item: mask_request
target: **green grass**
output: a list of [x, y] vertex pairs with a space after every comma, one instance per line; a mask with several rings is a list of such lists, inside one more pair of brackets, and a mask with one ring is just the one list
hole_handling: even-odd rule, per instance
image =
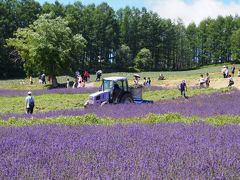
[[[46, 94], [44, 95], [34, 96], [35, 101], [35, 105], [34, 112], [45, 112], [53, 110], [71, 109], [78, 108], [82, 108], [89, 95], [90, 94]], [[7, 113], [24, 113], [25, 111], [25, 97], [21, 96], [17, 97], [0, 97], [0, 111], [2, 114]]]
[[[180, 91], [176, 88], [177, 89], [172, 89], [156, 91], [150, 91], [146, 90], [143, 94], [143, 99], [156, 101], [161, 100], [174, 99], [181, 96], [180, 93]], [[202, 94], [210, 94], [216, 92], [224, 92], [231, 91], [231, 89], [229, 88], [216, 89], [210, 88], [206, 88], [200, 89], [196, 88], [192, 89], [189, 88], [187, 92], [186, 91], [186, 96], [190, 97]]]
[[[186, 71], [167, 71], [147, 72], [143, 72], [137, 73], [142, 77], [151, 77], [153, 81], [153, 85], [160, 85], [165, 82], [163, 81], [157, 81], [157, 77], [158, 78], [160, 73], [163, 73], [167, 80], [177, 80], [179, 81], [183, 79], [190, 80], [194, 79], [198, 80], [201, 73], [202, 74], [206, 74], [207, 72], [211, 73], [211, 78], [221, 78], [222, 74], [220, 73], [222, 66], [223, 65], [212, 65], [210, 66], [206, 66], [199, 69]], [[34, 77], [36, 78], [33, 78], [33, 85], [30, 85], [29, 80], [28, 78], [24, 79], [2, 80], [0, 80], [0, 88], [9, 89], [22, 89], [26, 90], [31, 89], [31, 90], [36, 89], [44, 89], [49, 88], [50, 84], [46, 85], [44, 85], [38, 84], [38, 77]], [[133, 74], [135, 73], [117, 72], [119, 73], [103, 73], [103, 77], [116, 76], [123, 76], [128, 78], [131, 85], [131, 81], [133, 78]], [[70, 80], [70, 81], [74, 81], [74, 77], [64, 76], [58, 76], [57, 78], [59, 83], [66, 83], [67, 78], [71, 79]], [[95, 82], [96, 76], [97, 75], [93, 74], [91, 76], [91, 80], [97, 88], [98, 87], [100, 86], [101, 82]], [[240, 66], [240, 65], [236, 65], [236, 67]]]
[[[164, 76], [168, 79], [188, 79], [199, 78], [200, 74], [213, 73], [217, 73], [216, 77], [222, 77], [220, 72], [223, 65], [213, 65], [209, 66], [205, 66], [199, 69], [194, 70], [182, 71], [166, 71], [148, 72], [141, 72], [136, 74], [138, 74], [142, 77], [147, 77], [158, 78], [160, 73], [164, 74]], [[128, 73], [122, 72], [124, 73], [118, 72], [120, 73], [113, 73], [103, 74], [103, 77], [108, 76], [123, 76], [127, 77], [132, 78], [134, 73]], [[240, 65], [236, 65], [236, 67], [239, 66], [240, 66]]]
[[43, 119], [34, 119], [30, 120], [22, 119], [9, 119], [8, 121], [0, 120], [0, 126], [27, 126], [38, 125], [51, 124], [74, 125], [103, 125], [126, 124], [131, 124], [135, 123], [139, 124], [145, 124], [168, 123], [185, 123], [189, 124], [201, 122], [208, 123], [216, 126], [220, 126], [230, 124], [240, 125], [240, 116], [216, 116], [204, 118], [200, 118], [196, 116], [190, 117], [186, 117], [179, 115], [181, 114], [174, 113], [170, 113], [172, 114], [163, 114], [159, 115], [153, 114], [148, 114], [147, 116], [138, 118], [112, 119], [114, 118], [102, 118], [95, 116], [97, 115], [90, 114], [82, 116], [70, 117], [62, 117]]
[[[61, 110], [66, 109], [83, 108], [84, 104], [88, 98], [89, 94], [85, 93], [83, 94], [48, 94], [36, 96], [34, 96], [35, 102], [35, 104], [34, 113], [39, 112], [45, 112], [53, 110]], [[15, 96], [13, 97], [0, 97], [0, 110], [1, 114], [12, 113], [24, 113], [25, 111], [25, 97], [23, 96]], [[161, 100], [173, 99], [179, 97], [180, 97], [180, 93], [178, 89], [168, 89], [170, 90], [150, 91], [146, 90], [143, 94], [143, 99], [156, 101]], [[216, 92], [225, 92], [231, 90], [227, 88], [221, 89], [215, 89], [209, 88], [207, 89], [189, 89], [187, 93], [187, 96], [191, 97], [192, 96], [203, 94], [208, 94]]]
[[[24, 90], [28, 90], [43, 89], [47, 89], [52, 85], [47, 81], [47, 77], [46, 80], [47, 84], [46, 85], [42, 84], [39, 84], [38, 79], [37, 77], [33, 78], [32, 77], [33, 83], [34, 84], [30, 84], [30, 82], [28, 78], [22, 79], [16, 79], [4, 80], [0, 80], [0, 89], [7, 89]], [[63, 84], [61, 83], [66, 83], [68, 77], [70, 81], [74, 81], [74, 78], [69, 76], [59, 76], [57, 77], [58, 83]]]

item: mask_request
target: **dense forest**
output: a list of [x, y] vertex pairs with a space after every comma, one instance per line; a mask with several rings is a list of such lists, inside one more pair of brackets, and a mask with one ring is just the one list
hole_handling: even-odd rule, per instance
[[[121, 71], [146, 71], [169, 70], [181, 70], [194, 68], [205, 65], [230, 62], [238, 62], [240, 59], [240, 18], [230, 16], [224, 17], [220, 16], [216, 19], [207, 18], [201, 21], [199, 25], [192, 23], [186, 27], [181, 20], [175, 21], [168, 19], [163, 19], [157, 14], [144, 8], [140, 9], [127, 7], [114, 11], [107, 3], [103, 3], [97, 6], [93, 4], [84, 6], [80, 1], [73, 4], [64, 5], [58, 2], [41, 4], [33, 0], [0, 0], [0, 79], [22, 77], [26, 75], [38, 75], [43, 69], [39, 68], [38, 64], [44, 63], [44, 64], [53, 63], [60, 58], [66, 61], [61, 64], [62, 68], [55, 72], [58, 75], [66, 74], [71, 75], [78, 69], [86, 69], [92, 72], [102, 68], [104, 72]], [[48, 52], [53, 61], [45, 58], [46, 60], [37, 54], [41, 52], [33, 47], [34, 55], [30, 56], [27, 51], [21, 52], [19, 50], [23, 45], [16, 46], [17, 42], [8, 40], [15, 37], [18, 29], [18, 36], [22, 33], [21, 28], [30, 27], [32, 33], [39, 31], [43, 26], [38, 25], [44, 22], [44, 18], [57, 19], [58, 25], [54, 27], [60, 27], [59, 23], [65, 24], [68, 30], [64, 35], [65, 40], [72, 38], [65, 47], [62, 44], [60, 50], [69, 53], [56, 53], [59, 51], [49, 51], [45, 49], [42, 53]], [[54, 31], [59, 28], [50, 28], [51, 24], [47, 29], [47, 33], [51, 34], [50, 30]], [[31, 66], [25, 64], [33, 57]], [[54, 43], [45, 47], [54, 48]], [[71, 51], [68, 51], [66, 46], [72, 46]], [[38, 63], [34, 64], [36, 57], [39, 59]], [[62, 35], [61, 31], [55, 33]], [[77, 51], [79, 46], [82, 51]], [[22, 53], [26, 54], [23, 59]], [[74, 43], [76, 39], [79, 44]], [[42, 30], [40, 34], [45, 34]]]

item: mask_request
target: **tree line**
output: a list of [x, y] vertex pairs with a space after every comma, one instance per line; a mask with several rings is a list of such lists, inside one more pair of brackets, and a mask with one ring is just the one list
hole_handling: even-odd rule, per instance
[[143, 9], [126, 7], [115, 11], [107, 3], [103, 3], [97, 6], [95, 4], [83, 5], [80, 1], [73, 4], [64, 5], [58, 2], [40, 4], [33, 0], [0, 0], [0, 64], [1, 78], [6, 78], [19, 77], [27, 75], [37, 75], [43, 71], [56, 75], [69, 74], [69, 75], [79, 69], [85, 69], [91, 72], [101, 69], [105, 72], [120, 71], [148, 71], [171, 70], [183, 70], [195, 68], [205, 65], [230, 62], [238, 62], [240, 59], [240, 18], [236, 15], [235, 17], [229, 16], [224, 17], [220, 16], [215, 19], [208, 18], [201, 21], [199, 25], [192, 23], [186, 27], [181, 20], [173, 21], [169, 19], [163, 19], [157, 14], [144, 8]]

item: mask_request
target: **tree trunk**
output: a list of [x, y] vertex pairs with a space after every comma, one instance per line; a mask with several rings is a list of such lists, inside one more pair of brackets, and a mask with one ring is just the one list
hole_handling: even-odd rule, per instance
[[52, 79], [52, 85], [54, 88], [59, 86], [58, 85], [57, 79], [55, 75], [53, 75], [51, 81]]

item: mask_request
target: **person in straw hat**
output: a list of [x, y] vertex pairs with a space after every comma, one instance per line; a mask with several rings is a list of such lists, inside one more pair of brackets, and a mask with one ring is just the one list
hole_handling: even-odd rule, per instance
[[135, 79], [134, 80], [134, 85], [138, 85], [139, 84], [139, 80], [140, 76], [137, 74], [135, 74], [133, 75]]
[[34, 104], [34, 98], [32, 96], [32, 92], [30, 91], [26, 94], [28, 94], [25, 100], [26, 104], [26, 113], [28, 114], [32, 114], [33, 112], [34, 106], [35, 102]]

